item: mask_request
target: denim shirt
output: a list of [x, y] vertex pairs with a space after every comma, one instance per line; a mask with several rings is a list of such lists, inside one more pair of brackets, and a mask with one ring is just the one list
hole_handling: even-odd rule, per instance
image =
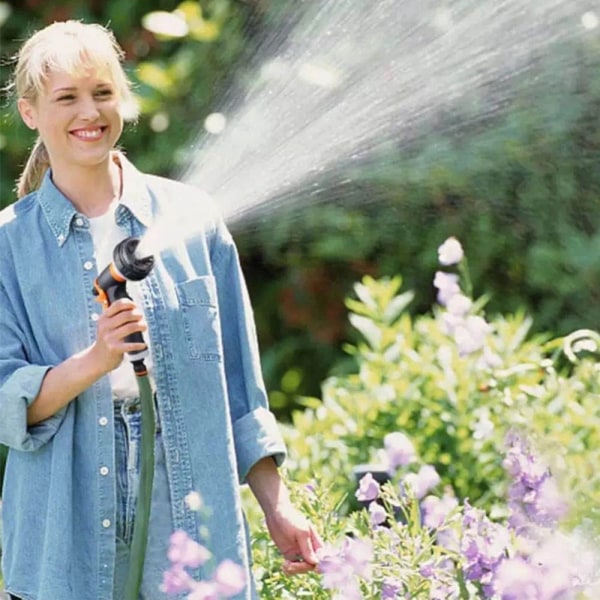
[[[53, 184], [50, 170], [37, 190], [0, 212], [0, 442], [9, 446], [2, 510], [2, 567], [6, 589], [26, 600], [112, 600], [115, 540], [114, 432], [111, 387], [106, 375], [53, 416], [33, 426], [27, 426], [27, 407], [35, 400], [47, 370], [94, 343], [97, 319], [102, 309], [91, 294], [95, 277], [106, 265], [95, 265], [89, 222]], [[193, 218], [198, 224], [194, 235], [173, 242], [155, 255], [155, 265], [149, 276], [139, 284], [150, 338], [159, 417], [165, 448], [174, 525], [208, 546], [217, 562], [227, 557], [244, 566], [250, 576], [249, 548], [240, 498], [240, 486], [253, 464], [269, 455], [280, 465], [286, 453], [276, 422], [267, 404], [251, 307], [233, 239], [208, 197], [194, 187], [139, 172], [121, 155], [124, 185], [115, 221], [129, 235], [140, 235], [165, 215], [186, 224]], [[206, 521], [186, 506], [185, 495], [198, 490], [212, 516]], [[199, 539], [199, 527], [207, 528], [207, 538]], [[251, 598], [250, 587], [237, 598]]]

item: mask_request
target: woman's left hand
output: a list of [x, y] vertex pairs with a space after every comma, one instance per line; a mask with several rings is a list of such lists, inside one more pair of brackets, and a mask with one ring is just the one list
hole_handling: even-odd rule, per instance
[[309, 572], [315, 569], [318, 561], [317, 550], [322, 546], [322, 542], [317, 532], [305, 516], [290, 503], [286, 502], [283, 506], [278, 506], [272, 511], [265, 515], [267, 527], [273, 541], [279, 549], [284, 559], [283, 569], [286, 574], [291, 575]]

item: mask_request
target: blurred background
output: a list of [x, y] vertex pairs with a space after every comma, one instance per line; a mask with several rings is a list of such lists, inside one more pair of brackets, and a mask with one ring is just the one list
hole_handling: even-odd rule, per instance
[[[367, 2], [351, 20], [348, 1], [339, 0], [335, 13], [321, 10], [326, 3], [273, 0], [133, 1], [22, 0], [0, 3], [1, 84], [6, 87], [11, 77], [11, 57], [31, 32], [53, 21], [74, 18], [109, 25], [126, 52], [126, 65], [143, 109], [138, 122], [127, 127], [120, 144], [139, 169], [176, 178], [189, 177], [199, 153], [212, 154], [214, 163], [240, 173], [239, 193], [273, 163], [250, 160], [254, 147], [232, 159], [233, 150], [214, 145], [236, 122], [235, 118], [261, 94], [283, 98], [282, 87], [268, 87], [284, 65], [297, 65], [305, 81], [304, 100], [318, 97], [309, 84], [329, 90], [326, 104], [287, 101], [286, 110], [263, 103], [267, 131], [304, 110], [308, 121], [279, 135], [293, 137], [324, 114], [332, 115], [302, 143], [310, 154], [336, 135], [341, 144], [328, 151], [327, 169], [307, 168], [283, 192], [274, 189], [258, 203], [261, 210], [249, 210], [230, 224], [240, 252], [254, 306], [266, 380], [272, 406], [282, 420], [320, 393], [321, 382], [329, 375], [346, 373], [354, 368], [353, 358], [342, 349], [357, 333], [350, 328], [344, 300], [363, 276], [403, 275], [404, 287], [416, 293], [409, 310], [414, 314], [429, 313], [436, 297], [432, 281], [438, 266], [437, 247], [449, 236], [457, 236], [465, 247], [475, 296], [488, 295], [487, 314], [523, 311], [533, 317], [533, 331], [562, 335], [578, 328], [597, 328], [600, 321], [600, 171], [597, 165], [600, 147], [600, 36], [592, 3], [570, 3], [573, 11], [532, 32], [524, 28], [513, 46], [500, 43], [511, 32], [508, 1], [485, 5], [499, 13], [477, 18], [466, 9], [478, 2]], [[434, 54], [427, 49], [459, 27], [479, 32], [473, 43], [490, 44], [476, 55], [490, 58], [460, 89], [429, 65]], [[14, 202], [14, 184], [35, 139], [19, 120], [11, 94], [4, 94], [0, 128], [0, 206]], [[358, 64], [352, 85], [336, 86], [335, 71], [318, 70], [299, 49], [309, 47], [311, 56], [325, 47], [321, 37], [348, 42], [349, 27], [357, 36], [338, 65]], [[343, 154], [344, 114], [374, 124], [372, 135], [360, 131], [360, 142], [344, 160], [332, 160], [331, 153]], [[417, 6], [447, 6], [447, 13], [436, 12], [436, 32], [428, 34]], [[392, 83], [409, 71], [412, 77], [402, 80], [422, 90], [431, 85], [429, 95], [403, 94]], [[370, 83], [351, 113], [334, 113], [331, 89], [336, 88], [335, 106], [351, 106], [362, 80]], [[282, 177], [298, 168], [289, 143], [276, 172]], [[478, 69], [473, 44], [465, 36], [464, 65]], [[385, 6], [407, 16], [384, 28]], [[414, 59], [397, 62], [388, 49], [393, 48], [401, 59], [414, 49]], [[461, 55], [453, 55], [452, 73], [461, 72]], [[517, 63], [516, 50], [529, 40], [530, 45]], [[386, 61], [391, 80], [381, 75], [382, 58]], [[203, 187], [202, 168], [191, 179]], [[331, 44], [330, 50], [341, 56], [341, 44]], [[491, 28], [495, 17], [506, 29]], [[557, 4], [547, 0], [548, 14]], [[243, 173], [240, 165], [257, 165]]]

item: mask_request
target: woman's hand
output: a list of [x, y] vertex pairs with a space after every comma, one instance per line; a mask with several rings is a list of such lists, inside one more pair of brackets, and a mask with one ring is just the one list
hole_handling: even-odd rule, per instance
[[315, 569], [318, 561], [316, 552], [323, 544], [313, 525], [306, 518], [291, 502], [289, 492], [279, 473], [274, 461], [271, 457], [266, 457], [257, 462], [251, 469], [247, 476], [247, 482], [262, 508], [264, 513], [269, 534], [283, 556], [285, 561], [283, 567], [284, 572], [289, 575], [304, 573]]
[[129, 335], [136, 332], [144, 332], [147, 328], [142, 313], [130, 299], [119, 299], [106, 308], [97, 321], [97, 338], [91, 349], [91, 353], [104, 373], [108, 373], [119, 366], [125, 353], [144, 350], [147, 346], [142, 343], [130, 343], [123, 340]]
[[316, 552], [322, 546], [322, 542], [314, 528], [301, 512], [291, 504], [287, 502], [284, 506], [279, 507], [265, 515], [270, 536], [284, 558], [283, 570], [288, 575], [294, 575], [309, 572], [316, 568], [318, 560]]

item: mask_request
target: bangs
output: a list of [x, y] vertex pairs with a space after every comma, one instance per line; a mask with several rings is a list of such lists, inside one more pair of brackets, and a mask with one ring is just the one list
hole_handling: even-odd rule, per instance
[[62, 40], [48, 39], [46, 44], [40, 44], [33, 48], [29, 64], [29, 71], [32, 86], [38, 94], [44, 94], [46, 78], [49, 72], [64, 72], [77, 77], [85, 76], [91, 70], [95, 71], [99, 77], [107, 77], [120, 89], [125, 82], [122, 74], [118, 56], [115, 55], [115, 50], [105, 37], [98, 39], [97, 35], [87, 35], [84, 40], [81, 35], [61, 35]]
[[23, 73], [27, 81], [22, 81], [22, 95], [26, 97], [43, 95], [47, 92], [45, 86], [48, 74], [52, 72], [63, 72], [76, 77], [82, 77], [93, 71], [98, 78], [109, 80], [114, 86], [119, 99], [122, 103], [126, 118], [135, 118], [131, 108], [136, 104], [127, 78], [122, 67], [123, 53], [110, 32], [99, 25], [68, 21], [51, 25], [34, 35], [28, 43], [26, 69]]

